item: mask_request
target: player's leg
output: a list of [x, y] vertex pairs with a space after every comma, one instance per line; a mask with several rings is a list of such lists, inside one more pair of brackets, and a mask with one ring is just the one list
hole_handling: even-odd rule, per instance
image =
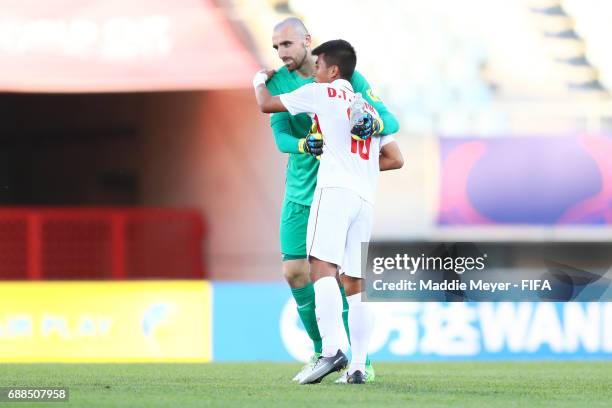
[[281, 251], [283, 255], [283, 274], [291, 289], [292, 294], [296, 302], [298, 315], [308, 335], [313, 343], [314, 353], [309, 362], [292, 380], [299, 381], [300, 377], [320, 355], [322, 343], [316, 319], [314, 295], [314, 288], [309, 276], [309, 266], [306, 257], [306, 233], [308, 221], [309, 207], [285, 199], [282, 206], [280, 225], [280, 235]]
[[335, 276], [337, 268], [336, 263], [324, 261], [315, 257], [309, 257], [310, 264], [311, 278], [314, 282], [316, 309], [319, 326], [323, 341], [322, 354], [312, 367], [300, 380], [300, 384], [309, 384], [321, 382], [323, 378], [333, 372], [340, 371], [346, 367], [348, 359], [341, 349], [341, 336], [343, 328], [342, 319], [342, 301], [338, 284]]
[[[350, 329], [348, 321], [348, 316], [350, 312], [350, 308], [347, 301], [343, 284], [340, 276], [344, 276], [343, 274], [338, 276], [338, 280], [342, 290], [344, 307], [343, 312], [343, 320], [347, 337], [350, 345], [351, 342]], [[371, 361], [368, 354], [366, 355], [365, 376], [366, 382], [371, 383], [375, 382], [375, 371]], [[340, 384], [347, 383], [348, 369], [347, 371], [342, 373], [342, 375], [334, 383]], [[347, 244], [347, 248], [344, 259], [349, 259], [350, 253], [349, 249], [350, 245]]]
[[333, 263], [321, 260], [315, 257], [310, 257], [310, 268], [311, 278], [314, 282], [316, 310], [320, 330], [323, 339], [322, 354], [323, 357], [330, 357], [336, 355], [341, 346], [343, 322], [342, 321], [342, 300], [338, 284], [336, 280], [336, 274], [337, 266]]
[[[291, 288], [296, 303], [299, 316], [314, 346], [314, 359], [320, 355], [322, 346], [321, 338], [316, 319], [314, 299], [314, 287], [309, 276], [308, 262], [306, 258], [306, 240], [308, 220], [310, 207], [289, 201], [284, 201], [281, 216], [281, 244], [283, 256], [283, 271], [285, 279]], [[349, 337], [348, 318], [348, 304], [344, 290], [338, 276], [343, 305], [342, 317], [347, 337]]]
[[320, 330], [323, 340], [322, 355], [326, 357], [336, 354], [340, 346], [341, 336], [336, 330], [343, 327], [342, 318], [343, 307], [341, 293], [336, 279], [337, 267], [342, 262], [346, 240], [346, 232], [350, 224], [350, 203], [347, 203], [345, 189], [325, 188], [315, 191], [309, 217], [307, 232], [307, 252], [310, 264], [310, 278], [314, 285], [316, 310]]
[[351, 277], [343, 274], [342, 279], [347, 292], [347, 299], [349, 303], [349, 324], [351, 332], [351, 350], [352, 354], [349, 368], [347, 372], [347, 382], [351, 383], [365, 383], [367, 379], [366, 372], [367, 353], [369, 342], [373, 327], [373, 315], [369, 304], [362, 301], [361, 296], [363, 289], [363, 279]]
[[314, 352], [317, 354], [321, 353], [322, 342], [316, 319], [315, 306], [315, 296], [314, 287], [309, 277], [309, 267], [308, 262], [305, 258], [301, 259], [285, 259], [282, 266], [284, 276], [291, 289], [292, 294], [296, 303], [298, 315], [309, 337], [313, 343]]
[[320, 356], [322, 344], [321, 337], [319, 332], [315, 310], [315, 299], [314, 287], [309, 277], [309, 266], [307, 261], [304, 257], [303, 259], [291, 259], [283, 261], [283, 272], [286, 280], [291, 288], [291, 291], [297, 306], [298, 315], [310, 339], [312, 340], [314, 352], [306, 363], [291, 380], [293, 381], [300, 381], [304, 374], [310, 370]]
[[323, 339], [322, 354], [310, 373], [303, 377], [300, 383], [305, 384], [319, 381], [333, 371], [337, 371], [346, 365], [346, 357], [340, 348], [343, 328], [342, 317], [343, 303], [338, 283], [336, 279], [337, 265], [341, 264], [346, 243], [346, 234], [355, 210], [351, 209], [351, 199], [347, 200], [344, 190], [331, 188], [316, 191], [311, 209], [308, 227], [307, 240], [307, 252], [309, 256], [310, 268], [310, 276], [315, 288], [315, 300], [319, 329]]
[[367, 351], [373, 326], [373, 315], [369, 304], [361, 301], [361, 296], [364, 289], [364, 281], [361, 276], [361, 243], [369, 241], [372, 227], [373, 209], [369, 203], [362, 201], [361, 208], [357, 217], [351, 225], [347, 234], [346, 254], [341, 268], [343, 285], [345, 288], [349, 305], [349, 325], [351, 340], [352, 357], [347, 376], [347, 382], [362, 383], [366, 381], [366, 375]]
[[[343, 285], [339, 275], [338, 274], [337, 279], [339, 283], [343, 302], [343, 321], [347, 338], [350, 345], [350, 330], [348, 321], [349, 309], [349, 305], [346, 297], [346, 293]], [[369, 384], [375, 382], [375, 371], [371, 361], [368, 354], [366, 358], [366, 369], [365, 367], [366, 380]], [[335, 382], [340, 384], [345, 382], [346, 384], [347, 376], [345, 371]]]
[[346, 295], [345, 289], [339, 277], [339, 275], [337, 278], [340, 289], [343, 304], [343, 308], [342, 315], [344, 327], [348, 341], [349, 341], [350, 344], [350, 331], [348, 323], [349, 305], [347, 300]]
[[[361, 254], [360, 248], [361, 240], [365, 242], [369, 239], [369, 235], [360, 236], [355, 234], [359, 231], [364, 230], [363, 220], [358, 221], [356, 220], [347, 233], [347, 243], [345, 251], [344, 260], [345, 264], [340, 268], [340, 272], [344, 268], [353, 268], [358, 266], [350, 266], [350, 260], [355, 258], [358, 254], [357, 253]], [[344, 286], [339, 275], [338, 279], [342, 289], [343, 301], [345, 303], [346, 315], [343, 309], [343, 316], [347, 337], [350, 344], [351, 340], [350, 329], [348, 321], [348, 315], [350, 312], [348, 302], [345, 293]], [[365, 372], [366, 382], [371, 383], [375, 382], [375, 371], [368, 355], [366, 357], [366, 361]], [[348, 371], [340, 376], [335, 382], [339, 384], [346, 383]], [[365, 227], [372, 228], [366, 225]]]

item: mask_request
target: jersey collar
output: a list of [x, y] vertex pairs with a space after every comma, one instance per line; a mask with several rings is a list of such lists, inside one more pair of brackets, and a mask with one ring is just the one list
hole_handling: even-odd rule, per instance
[[351, 83], [344, 79], [340, 78], [335, 80], [331, 83], [334, 87], [340, 88], [343, 87], [348, 89], [349, 91], [353, 92], [353, 89]]

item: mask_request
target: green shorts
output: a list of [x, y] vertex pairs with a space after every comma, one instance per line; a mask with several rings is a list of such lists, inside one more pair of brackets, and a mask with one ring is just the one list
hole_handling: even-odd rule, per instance
[[283, 261], [299, 259], [306, 259], [306, 237], [310, 206], [302, 205], [285, 199], [282, 206], [280, 224], [280, 240], [282, 259]]

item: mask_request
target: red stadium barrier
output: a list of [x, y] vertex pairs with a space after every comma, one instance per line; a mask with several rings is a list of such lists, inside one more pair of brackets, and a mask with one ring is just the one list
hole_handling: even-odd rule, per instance
[[205, 277], [202, 258], [203, 222], [201, 214], [197, 210], [109, 208], [39, 208], [5, 207], [0, 209], [0, 280], [31, 280], [132, 279], [200, 279]]

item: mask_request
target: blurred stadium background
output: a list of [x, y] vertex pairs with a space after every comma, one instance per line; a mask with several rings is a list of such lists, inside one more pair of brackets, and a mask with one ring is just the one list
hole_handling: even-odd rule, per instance
[[[283, 193], [286, 157], [276, 150], [267, 118], [257, 110], [249, 80], [258, 68], [280, 66], [270, 42], [273, 24], [290, 14], [302, 17], [317, 43], [340, 37], [352, 42], [358, 52], [358, 68], [402, 123], [398, 141], [407, 162], [403, 170], [381, 176], [374, 239], [397, 242], [448, 240], [488, 241], [498, 244], [520, 269], [522, 250], [549, 242], [612, 242], [612, 56], [608, 50], [612, 31], [612, 3], [605, 0], [451, 0], [405, 1], [238, 0], [20, 1], [0, 0], [0, 144], [0, 362], [22, 362], [294, 360], [309, 357], [308, 343], [281, 275], [277, 225]], [[609, 359], [612, 355], [612, 303], [581, 304], [397, 304], [381, 306], [372, 347], [373, 360], [522, 359]]]

